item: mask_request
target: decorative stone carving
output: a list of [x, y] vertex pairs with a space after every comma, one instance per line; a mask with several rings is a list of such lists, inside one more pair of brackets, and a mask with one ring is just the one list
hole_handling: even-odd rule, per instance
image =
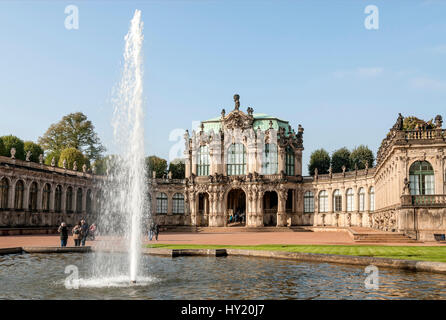
[[82, 170], [85, 174], [87, 171], [87, 165], [85, 164], [83, 164], [82, 169]]
[[11, 155], [11, 159], [15, 159], [16, 149], [15, 148], [11, 148], [10, 153]]
[[53, 157], [51, 161], [51, 166], [54, 167], [55, 167], [55, 158]]
[[435, 125], [437, 129], [440, 128], [442, 128], [442, 121], [443, 123], [442, 117], [441, 115], [437, 115], [435, 118]]
[[403, 194], [406, 195], [410, 195], [410, 182], [407, 178], [406, 176], [404, 179], [404, 181]]
[[74, 161], [73, 166], [73, 170], [76, 171], [77, 171], [77, 163], [78, 162]]
[[67, 160], [65, 159], [63, 159], [63, 163], [62, 164], [64, 169], [68, 168], [67, 167]]
[[24, 159], [28, 162], [32, 161], [30, 160], [32, 153], [31, 151], [27, 151], [26, 155], [26, 159]]
[[240, 101], [239, 103], [240, 96], [237, 94], [235, 94], [234, 97], [235, 107], [234, 109], [238, 111], [240, 107]]
[[44, 158], [43, 154], [40, 154], [39, 157], [39, 164], [43, 164], [44, 162]]

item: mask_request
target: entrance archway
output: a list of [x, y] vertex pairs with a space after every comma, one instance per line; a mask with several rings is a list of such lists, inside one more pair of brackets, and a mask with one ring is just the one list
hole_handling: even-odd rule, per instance
[[241, 189], [233, 189], [228, 193], [227, 202], [227, 208], [228, 226], [240, 225], [245, 226], [246, 224], [246, 197], [245, 192]]
[[198, 196], [197, 221], [197, 225], [200, 226], [208, 226], [209, 208], [209, 197], [208, 193], [199, 193]]
[[263, 196], [263, 208], [264, 226], [276, 226], [277, 220], [278, 200], [277, 193], [274, 191], [266, 191]]

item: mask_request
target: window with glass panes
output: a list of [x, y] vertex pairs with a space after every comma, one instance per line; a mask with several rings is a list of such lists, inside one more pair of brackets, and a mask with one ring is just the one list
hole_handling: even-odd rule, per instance
[[324, 190], [319, 193], [319, 212], [328, 212], [328, 195], [327, 191]]
[[288, 146], [286, 149], [286, 159], [285, 163], [286, 175], [293, 176], [294, 176], [295, 166], [295, 164], [294, 151], [292, 147]]
[[228, 149], [227, 154], [227, 175], [242, 175], [246, 174], [246, 158], [245, 145], [238, 143], [236, 143], [231, 145]]
[[430, 163], [426, 161], [417, 161], [412, 164], [409, 170], [410, 190], [411, 195], [429, 195], [434, 194], [434, 172], [432, 167]]
[[175, 193], [173, 197], [173, 204], [172, 202], [173, 208], [173, 214], [184, 214], [184, 195], [180, 193]]
[[168, 199], [166, 194], [164, 193], [157, 193], [157, 199], [156, 197], [157, 204], [156, 209], [158, 214], [167, 214]]
[[374, 187], [371, 187], [369, 193], [369, 199], [370, 205], [369, 203], [370, 209], [370, 211], [374, 211], [375, 209], [375, 198]]
[[208, 176], [209, 174], [210, 159], [209, 158], [209, 151], [208, 146], [202, 146], [198, 149], [197, 164], [197, 175], [200, 176]]
[[342, 210], [342, 196], [340, 191], [339, 190], [335, 190], [335, 191], [333, 194], [333, 208], [335, 212], [343, 211]]
[[314, 196], [313, 192], [309, 191], [306, 191], [304, 195], [304, 212], [307, 213], [313, 213], [314, 211]]
[[273, 143], [269, 143], [271, 144], [265, 144], [265, 145], [262, 162], [262, 173], [265, 174], [276, 174], [277, 172], [278, 166], [277, 145]]
[[354, 193], [352, 188], [349, 188], [347, 191], [346, 198], [347, 196], [347, 212], [352, 212], [354, 209], [354, 203], [353, 205], [354, 199]]
[[359, 193], [359, 211], [362, 212], [365, 210], [365, 193], [364, 188], [360, 188]]

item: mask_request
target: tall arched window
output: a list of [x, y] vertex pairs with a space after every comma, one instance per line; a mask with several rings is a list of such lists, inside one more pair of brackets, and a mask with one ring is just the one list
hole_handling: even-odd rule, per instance
[[3, 178], [0, 182], [0, 209], [7, 209], [8, 207], [9, 188], [9, 181], [7, 178]]
[[434, 194], [434, 172], [432, 167], [430, 163], [426, 161], [415, 161], [411, 166], [409, 170], [410, 190], [411, 195], [427, 195]]
[[319, 212], [328, 212], [328, 194], [326, 190], [321, 190], [319, 194]]
[[73, 209], [72, 203], [73, 199], [73, 190], [71, 186], [70, 185], [67, 189], [66, 194], [66, 211], [69, 213], [71, 213]]
[[361, 187], [359, 190], [359, 210], [360, 212], [364, 212], [365, 208], [365, 192], [364, 188]]
[[161, 192], [158, 192], [157, 194], [156, 201], [157, 201], [156, 205], [156, 209], [158, 214], [167, 214], [168, 199], [166, 194]]
[[62, 187], [59, 185], [57, 185], [55, 191], [55, 211], [60, 213], [62, 209]]
[[50, 204], [50, 199], [51, 187], [48, 183], [44, 186], [43, 190], [42, 201], [42, 210], [47, 211], [49, 210]]
[[29, 209], [33, 211], [37, 210], [37, 199], [38, 187], [36, 182], [33, 182], [30, 187], [29, 196]]
[[313, 192], [309, 191], [306, 191], [304, 195], [304, 212], [307, 213], [313, 213], [314, 211], [314, 196]]
[[173, 214], [184, 214], [184, 195], [180, 193], [175, 193], [173, 196]]
[[24, 200], [24, 183], [21, 179], [16, 182], [15, 189], [14, 207], [16, 210], [20, 210], [24, 209], [24, 204], [23, 206]]
[[245, 147], [242, 143], [232, 144], [228, 149], [227, 160], [227, 175], [242, 175], [246, 174], [246, 154]]
[[208, 146], [202, 146], [198, 149], [197, 162], [197, 175], [200, 176], [208, 176], [209, 174], [210, 160], [209, 155], [209, 151]]
[[82, 206], [83, 194], [83, 190], [80, 188], [78, 188], [76, 196], [76, 211], [77, 213], [81, 213], [82, 211]]
[[341, 192], [337, 189], [336, 189], [333, 194], [333, 208], [335, 212], [338, 212], [342, 211], [342, 197]]
[[92, 204], [92, 193], [90, 189], [87, 190], [86, 199], [86, 212], [87, 214], [91, 214]]
[[370, 187], [369, 195], [370, 207], [370, 211], [374, 211], [375, 209], [375, 198], [374, 187]]
[[294, 151], [292, 147], [288, 146], [286, 148], [286, 159], [285, 163], [286, 175], [293, 176], [294, 176], [295, 168], [295, 164]]
[[352, 188], [348, 188], [346, 193], [347, 201], [347, 212], [352, 212], [354, 209], [354, 193]]
[[262, 160], [262, 173], [265, 174], [276, 174], [278, 169], [277, 145], [273, 143], [266, 143], [265, 146], [263, 155]]

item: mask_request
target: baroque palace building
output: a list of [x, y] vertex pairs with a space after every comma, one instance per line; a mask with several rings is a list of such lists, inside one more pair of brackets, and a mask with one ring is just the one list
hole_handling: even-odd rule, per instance
[[[254, 228], [269, 226], [282, 227], [300, 226], [335, 227], [367, 227], [387, 231], [397, 231], [420, 240], [434, 240], [434, 234], [446, 232], [446, 136], [441, 116], [436, 116], [434, 126], [420, 124], [416, 130], [404, 130], [401, 113], [379, 148], [375, 167], [337, 173], [319, 174], [315, 172], [310, 176], [302, 176], [303, 128], [299, 125], [296, 132], [288, 122], [269, 115], [256, 113], [249, 107], [245, 113], [240, 108], [239, 95], [234, 95], [234, 110], [228, 113], [223, 109], [219, 117], [202, 121], [199, 130], [185, 133], [185, 179], [153, 178], [149, 179], [148, 188], [152, 218], [159, 224], [165, 226], [224, 227], [229, 225], [229, 217], [236, 214], [241, 217], [245, 227]], [[90, 173], [48, 166], [0, 156], [0, 231], [13, 228], [53, 228], [63, 220], [71, 224], [83, 217], [94, 219], [100, 209], [100, 188], [103, 177]]]

